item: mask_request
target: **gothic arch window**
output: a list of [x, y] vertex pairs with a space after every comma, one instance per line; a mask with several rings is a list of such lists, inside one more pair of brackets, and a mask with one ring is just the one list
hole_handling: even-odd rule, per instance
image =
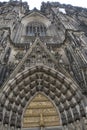
[[44, 24], [43, 23], [35, 22], [31, 22], [33, 23], [29, 23], [26, 28], [26, 35], [31, 36], [35, 36], [37, 34], [41, 36], [46, 36], [46, 28]]

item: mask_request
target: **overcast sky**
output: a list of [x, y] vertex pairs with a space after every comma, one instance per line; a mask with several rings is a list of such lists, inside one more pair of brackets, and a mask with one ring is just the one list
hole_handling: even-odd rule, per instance
[[[44, 2], [51, 1], [57, 1], [61, 3], [70, 4], [75, 6], [86, 7], [87, 9], [87, 0], [24, 0], [22, 1], [27, 1], [31, 10], [32, 9], [35, 7], [39, 9], [40, 9], [41, 2], [44, 1]], [[0, 0], [0, 2], [5, 1], [10, 1], [8, 0]]]

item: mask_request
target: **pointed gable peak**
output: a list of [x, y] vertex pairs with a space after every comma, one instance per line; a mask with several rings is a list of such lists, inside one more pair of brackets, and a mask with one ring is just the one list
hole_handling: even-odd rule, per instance
[[25, 69], [29, 69], [27, 68], [34, 66], [39, 65], [43, 64], [41, 65], [45, 65], [49, 67], [54, 68], [55, 64], [57, 64], [57, 61], [56, 60], [49, 50], [47, 49], [46, 44], [42, 43], [40, 39], [38, 38], [40, 37], [36, 37], [36, 39], [34, 43], [30, 46], [29, 50], [28, 50], [23, 58], [17, 66], [11, 75], [10, 78], [12, 78], [18, 73], [24, 70]]
[[29, 50], [28, 50], [23, 58], [17, 66], [10, 76], [8, 80], [11, 80], [13, 78], [19, 73], [26, 69], [28, 69], [32, 67], [39, 66], [43, 66], [41, 65], [45, 66], [49, 66], [47, 67], [54, 69], [52, 70], [56, 70], [59, 71], [68, 76], [69, 76], [69, 75], [61, 65], [60, 67], [60, 65], [53, 55], [47, 48], [46, 44], [45, 44], [42, 42], [41, 41], [38, 36], [37, 38], [36, 36], [36, 39], [34, 43], [30, 46]]

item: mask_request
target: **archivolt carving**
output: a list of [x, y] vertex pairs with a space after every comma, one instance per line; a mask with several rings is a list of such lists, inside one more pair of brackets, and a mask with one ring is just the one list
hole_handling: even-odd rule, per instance
[[[14, 127], [21, 128], [21, 122], [22, 114], [26, 106], [26, 105], [35, 94], [39, 92], [43, 92], [46, 95], [51, 99], [52, 99], [56, 106], [59, 110], [61, 116], [62, 124], [65, 125], [76, 120], [78, 120], [82, 119], [80, 118], [85, 116], [85, 111], [83, 106], [84, 105], [80, 103], [83, 102], [82, 96], [77, 86], [73, 82], [71, 79], [69, 79], [59, 72], [56, 71], [51, 69], [48, 67], [41, 65], [40, 65], [28, 69], [17, 75], [15, 78], [8, 82], [8, 83], [3, 90], [3, 94], [1, 95], [0, 106], [0, 120], [5, 124], [9, 124], [9, 122], [11, 127], [13, 125]], [[70, 116], [72, 112], [72, 116], [70, 118]], [[77, 105], [79, 106], [78, 108], [77, 110]], [[14, 117], [12, 116], [15, 115]], [[12, 122], [14, 121], [15, 123]], [[7, 121], [8, 120], [10, 121]]]

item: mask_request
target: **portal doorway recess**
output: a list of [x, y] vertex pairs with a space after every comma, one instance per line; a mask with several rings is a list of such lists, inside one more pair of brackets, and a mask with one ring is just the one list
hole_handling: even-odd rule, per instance
[[60, 126], [60, 117], [55, 106], [52, 102], [48, 97], [41, 93], [38, 93], [38, 94], [34, 96], [30, 103], [28, 104], [24, 113], [23, 120], [23, 128], [30, 128], [41, 127], [39, 128], [44, 127]]

